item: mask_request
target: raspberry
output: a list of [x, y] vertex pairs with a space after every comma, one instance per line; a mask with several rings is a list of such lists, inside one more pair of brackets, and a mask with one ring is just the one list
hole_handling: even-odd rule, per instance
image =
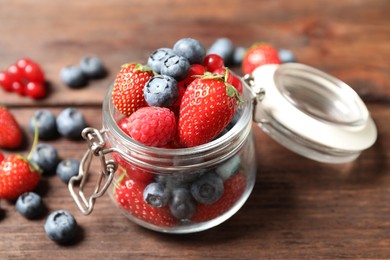
[[174, 114], [170, 109], [161, 107], [144, 107], [139, 109], [132, 114], [127, 118], [127, 124], [120, 124], [127, 127], [127, 129], [121, 129], [126, 133], [132, 138], [141, 143], [150, 146], [160, 147], [165, 145], [172, 140], [176, 132], [176, 120]]

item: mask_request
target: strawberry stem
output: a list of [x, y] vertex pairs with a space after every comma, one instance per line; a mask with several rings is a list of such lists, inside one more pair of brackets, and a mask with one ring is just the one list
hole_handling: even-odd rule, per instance
[[30, 161], [32, 157], [34, 151], [38, 143], [39, 135], [38, 128], [38, 124], [36, 119], [34, 116], [33, 120], [34, 124], [34, 137], [32, 146], [30, 151], [27, 157], [28, 160]]

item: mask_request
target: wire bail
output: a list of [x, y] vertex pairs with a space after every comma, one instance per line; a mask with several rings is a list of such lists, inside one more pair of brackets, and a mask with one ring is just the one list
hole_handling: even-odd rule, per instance
[[[68, 187], [73, 198], [80, 210], [85, 215], [89, 215], [92, 211], [94, 206], [95, 200], [104, 194], [113, 180], [114, 174], [118, 167], [117, 164], [114, 160], [106, 160], [105, 155], [114, 151], [114, 149], [110, 148], [104, 149], [105, 143], [104, 139], [102, 135], [103, 131], [100, 131], [94, 128], [85, 128], [82, 132], [82, 137], [88, 142], [89, 148], [84, 155], [80, 163], [78, 175], [71, 178], [68, 184]], [[94, 157], [99, 157], [101, 165], [101, 170], [92, 195], [87, 199], [84, 193], [84, 187], [88, 178], [91, 163]], [[78, 192], [75, 191], [78, 187]], [[101, 182], [105, 179], [104, 183]]]

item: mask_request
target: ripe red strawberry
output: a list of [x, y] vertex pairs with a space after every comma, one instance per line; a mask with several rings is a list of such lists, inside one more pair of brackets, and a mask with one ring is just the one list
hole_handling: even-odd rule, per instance
[[20, 195], [26, 192], [32, 191], [36, 187], [39, 182], [41, 174], [39, 167], [33, 163], [29, 162], [29, 160], [21, 155], [13, 154], [3, 160], [0, 164], [0, 198], [11, 200], [17, 199]]
[[128, 116], [141, 107], [148, 106], [145, 100], [143, 95], [144, 87], [148, 80], [154, 76], [153, 71], [149, 67], [138, 64], [126, 64], [122, 66], [122, 67], [115, 80], [113, 89], [112, 94], [112, 99], [113, 103], [118, 110], [124, 115]]
[[15, 118], [11, 112], [6, 108], [0, 106], [0, 147], [9, 149], [13, 149], [18, 148], [21, 144], [23, 140], [23, 137], [21, 129]]
[[157, 208], [151, 206], [146, 202], [144, 200], [143, 196], [143, 192], [147, 184], [135, 180], [124, 175], [122, 180], [118, 182], [115, 193], [115, 198], [119, 206], [128, 212], [133, 216], [141, 220], [154, 225], [162, 227], [169, 227], [173, 226], [177, 224], [177, 219], [173, 217], [170, 211], [168, 206]]
[[121, 169], [117, 169], [122, 173], [126, 173], [126, 175], [130, 178], [143, 183], [148, 184], [153, 180], [153, 174], [149, 172], [142, 170], [126, 160], [121, 156], [117, 153], [113, 153], [113, 157], [115, 161], [116, 161], [120, 168]]
[[204, 204], [198, 203], [196, 211], [191, 220], [195, 222], [201, 222], [210, 220], [215, 218], [221, 215], [230, 209], [238, 200], [245, 190], [246, 186], [246, 179], [243, 173], [239, 172], [224, 182], [224, 193], [219, 200], [212, 204]]
[[215, 138], [228, 124], [232, 119], [241, 100], [240, 94], [234, 87], [226, 82], [226, 75], [224, 76], [209, 73], [205, 73], [204, 77], [195, 79], [187, 88], [181, 102], [178, 126], [178, 136], [180, 141], [184, 146], [189, 147], [197, 146], [208, 142]]
[[258, 43], [256, 44], [255, 44], [247, 50], [243, 59], [242, 64], [242, 70], [243, 74], [250, 74], [254, 71], [253, 70], [262, 65], [269, 64], [280, 64], [281, 62], [278, 55], [278, 51], [272, 46], [268, 44], [262, 43]]

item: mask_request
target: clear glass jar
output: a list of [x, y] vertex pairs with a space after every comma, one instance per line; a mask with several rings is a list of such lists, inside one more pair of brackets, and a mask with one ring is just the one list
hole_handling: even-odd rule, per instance
[[[118, 127], [117, 123], [123, 116], [114, 106], [111, 99], [112, 85], [108, 91], [103, 103], [103, 128], [100, 132], [95, 129], [85, 129], [82, 136], [90, 142], [90, 148], [81, 164], [86, 166], [82, 174], [84, 178], [88, 173], [89, 164], [93, 156], [101, 156], [103, 172], [100, 179], [106, 179], [103, 189], [100, 184], [101, 180], [98, 181], [96, 196], [86, 199], [84, 195], [76, 194], [72, 183], [69, 187], [80, 208], [88, 215], [92, 210], [94, 200], [105, 192], [102, 190], [111, 184], [107, 191], [115, 204], [130, 220], [144, 227], [157, 231], [171, 233], [190, 233], [205, 230], [215, 226], [225, 221], [238, 211], [248, 198], [254, 186], [256, 173], [255, 153], [252, 132], [252, 102], [251, 93], [248, 87], [244, 87], [243, 96], [246, 101], [240, 105], [236, 115], [238, 119], [231, 129], [213, 141], [206, 144], [190, 148], [171, 149], [146, 146], [130, 138]], [[164, 189], [163, 196], [157, 197], [151, 196], [148, 203], [143, 197], [143, 192], [150, 183]], [[204, 181], [205, 176], [213, 175], [215, 179]], [[116, 164], [115, 169], [111, 168], [109, 162]], [[203, 197], [212, 197], [212, 200]]]
[[[146, 228], [161, 232], [172, 233], [190, 233], [209, 229], [225, 221], [238, 211], [248, 198], [254, 186], [257, 171], [252, 133], [252, 119], [275, 140], [289, 149], [308, 158], [327, 163], [342, 163], [352, 161], [375, 142], [377, 135], [376, 127], [364, 103], [352, 89], [341, 81], [325, 73], [306, 65], [294, 63], [290, 64], [261, 66], [250, 75], [243, 78], [243, 101], [238, 110], [235, 124], [225, 133], [211, 142], [197, 147], [175, 149], [148, 147], [129, 138], [116, 124], [123, 116], [114, 106], [111, 100], [112, 85], [108, 90], [103, 105], [103, 130], [88, 128], [81, 133], [90, 145], [82, 160], [79, 175], [69, 181], [69, 190], [80, 210], [87, 215], [92, 212], [95, 201], [107, 191], [120, 211], [132, 221]], [[92, 194], [88, 199], [84, 192], [92, 159], [98, 157], [101, 163], [101, 171]]]

